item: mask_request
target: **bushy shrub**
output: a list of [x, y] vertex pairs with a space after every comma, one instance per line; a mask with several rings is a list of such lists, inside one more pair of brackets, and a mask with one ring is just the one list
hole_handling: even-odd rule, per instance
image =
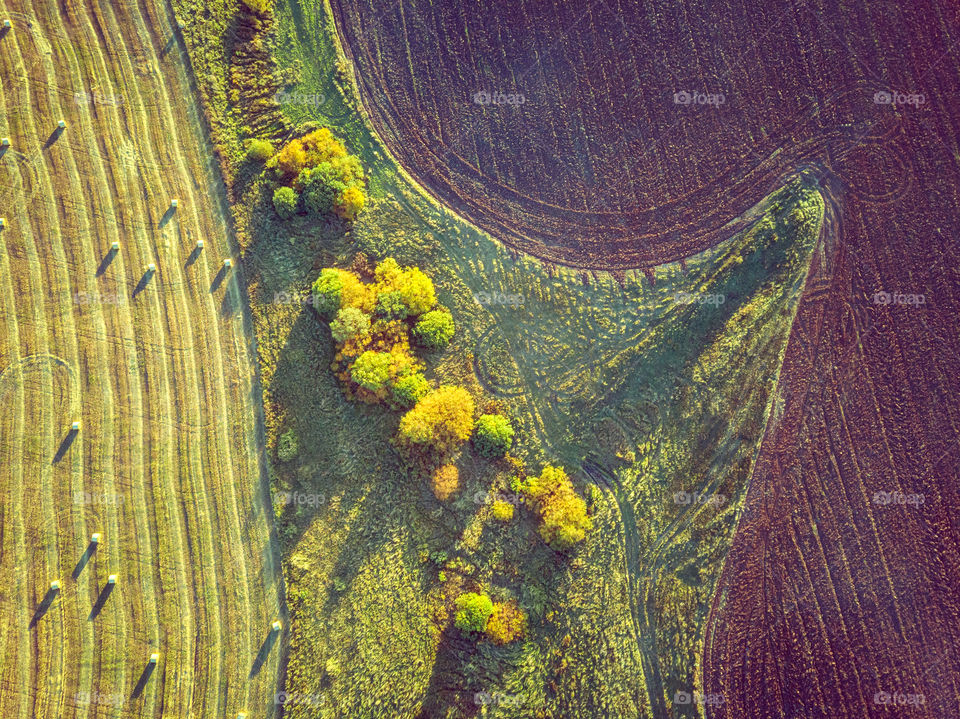
[[334, 268], [327, 268], [322, 270], [318, 278], [312, 286], [313, 296], [313, 306], [318, 313], [327, 318], [335, 317], [341, 306], [344, 284], [343, 275]]
[[315, 167], [324, 162], [329, 162], [338, 158], [345, 158], [349, 155], [345, 146], [335, 138], [329, 128], [321, 128], [302, 137], [293, 139], [268, 161], [267, 166], [275, 172], [279, 181], [284, 184], [288, 184], [298, 177], [303, 170]]
[[488, 618], [485, 627], [485, 634], [497, 645], [505, 645], [523, 637], [527, 631], [527, 619], [525, 614], [515, 602], [498, 602], [493, 605], [492, 612]]
[[367, 314], [372, 312], [375, 298], [372, 287], [363, 283], [357, 275], [349, 271], [336, 268], [325, 268], [313, 285], [313, 306], [319, 314], [328, 320], [335, 317], [338, 310], [349, 307], [353, 307]]
[[353, 306], [338, 310], [336, 317], [330, 324], [331, 333], [335, 341], [341, 344], [352, 338], [366, 334], [370, 329], [370, 316]]
[[376, 290], [378, 296], [384, 293], [395, 292], [399, 295], [400, 300], [406, 308], [409, 315], [418, 316], [431, 309], [436, 303], [435, 289], [431, 280], [419, 268], [413, 267], [400, 268], [397, 262], [392, 258], [386, 258], [375, 268]]
[[470, 593], [461, 594], [456, 601], [455, 625], [463, 632], [483, 632], [487, 622], [494, 609], [492, 600], [486, 594]]
[[541, 537], [552, 547], [560, 551], [567, 549], [584, 539], [586, 532], [592, 528], [592, 522], [587, 513], [586, 503], [575, 491], [569, 478], [562, 468], [548, 466], [544, 467], [539, 477], [530, 477], [524, 484], [523, 491], [531, 500], [541, 519], [539, 530]]
[[278, 216], [282, 219], [288, 219], [294, 215], [297, 209], [298, 203], [298, 196], [295, 190], [289, 187], [277, 187], [273, 194], [273, 205]]
[[265, 163], [273, 156], [274, 152], [273, 145], [268, 140], [260, 139], [250, 139], [247, 144], [247, 151], [246, 156], [249, 161], [257, 163]]
[[413, 336], [417, 343], [424, 347], [436, 350], [447, 346], [453, 336], [455, 329], [454, 323], [451, 313], [441, 310], [431, 310], [421, 315], [414, 327]]
[[378, 392], [385, 389], [390, 377], [391, 356], [389, 352], [366, 351], [357, 358], [351, 367], [351, 378], [355, 383], [372, 392]]
[[515, 510], [514, 505], [508, 502], [501, 500], [495, 500], [492, 506], [492, 514], [494, 518], [500, 521], [507, 522], [513, 518]]
[[412, 372], [398, 379], [391, 388], [394, 401], [397, 406], [407, 409], [412, 407], [430, 391], [431, 387], [429, 381], [419, 372]]
[[400, 320], [405, 319], [408, 315], [408, 310], [401, 294], [397, 291], [392, 290], [379, 293], [377, 297], [376, 310], [377, 314], [388, 320]]
[[280, 462], [288, 462], [296, 458], [299, 452], [299, 441], [297, 436], [293, 429], [289, 429], [279, 436], [277, 446], [277, 455]]
[[242, 0], [243, 5], [256, 14], [265, 15], [273, 8], [274, 0]]
[[297, 185], [301, 187], [301, 194], [304, 206], [307, 211], [317, 215], [327, 215], [333, 212], [335, 202], [347, 187], [330, 163], [322, 163], [316, 167], [301, 171], [297, 179]]
[[481, 416], [477, 421], [472, 440], [477, 453], [484, 457], [493, 458], [503, 457], [511, 448], [514, 436], [514, 430], [508, 418], [499, 414], [487, 414]]
[[473, 399], [465, 389], [459, 387], [443, 386], [428, 393], [410, 410], [401, 418], [397, 439], [399, 445], [404, 448], [431, 451], [443, 454], [453, 450], [468, 438], [473, 428]]
[[354, 221], [364, 208], [366, 204], [366, 196], [359, 185], [350, 185], [344, 190], [335, 201], [334, 210], [337, 215], [342, 219]]
[[459, 488], [459, 473], [457, 467], [453, 465], [447, 464], [436, 469], [431, 476], [431, 488], [438, 500], [445, 501]]

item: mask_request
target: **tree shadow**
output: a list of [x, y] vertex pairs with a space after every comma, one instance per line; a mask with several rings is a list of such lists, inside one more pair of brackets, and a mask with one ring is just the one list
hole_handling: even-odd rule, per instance
[[71, 575], [72, 579], [76, 580], [82, 572], [93, 555], [97, 551], [98, 543], [94, 542], [90, 542], [76, 565]]
[[102, 276], [118, 253], [116, 249], [111, 248], [103, 258], [96, 272], [96, 277]]
[[49, 588], [42, 601], [35, 612], [30, 622], [29, 627], [30, 629], [34, 628], [46, 613], [59, 593], [59, 589]]
[[132, 297], [136, 298], [138, 294], [144, 290], [155, 273], [155, 271], [147, 269], [143, 274], [133, 292]]
[[52, 464], [57, 464], [67, 452], [75, 440], [79, 432], [78, 430], [70, 429], [61, 442], [59, 447], [51, 463]]
[[255, 659], [249, 674], [248, 678], [252, 679], [259, 673], [267, 659], [272, 648], [276, 642], [280, 635], [280, 630], [271, 629], [262, 644]]
[[475, 642], [467, 638], [450, 622], [441, 634], [431, 675], [424, 694], [424, 704], [414, 719], [432, 719], [446, 715], [448, 708], [455, 706], [458, 710], [457, 717], [473, 717], [479, 715], [481, 703], [474, 701], [474, 693], [469, 690], [470, 677], [464, 675], [463, 668], [477, 651]]
[[88, 617], [88, 621], [93, 621], [99, 614], [102, 610], [108, 598], [115, 588], [115, 584], [107, 583], [101, 591]]
[[145, 667], [131, 695], [131, 699], [139, 698], [142, 694], [146, 685], [156, 668], [156, 663], [148, 663]]

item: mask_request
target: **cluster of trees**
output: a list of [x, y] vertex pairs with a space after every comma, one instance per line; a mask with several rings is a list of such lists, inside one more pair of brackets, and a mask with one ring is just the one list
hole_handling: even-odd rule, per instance
[[485, 414], [475, 419], [475, 401], [466, 388], [448, 385], [434, 387], [423, 374], [424, 364], [411, 348], [433, 351], [445, 348], [456, 332], [452, 313], [438, 304], [432, 280], [416, 266], [402, 267], [389, 256], [365, 274], [338, 268], [323, 269], [313, 286], [313, 306], [328, 323], [337, 347], [333, 368], [342, 382], [348, 397], [369, 403], [382, 403], [404, 411], [394, 444], [409, 458], [434, 468], [430, 483], [438, 498], [448, 499], [460, 486], [456, 469], [446, 460], [470, 439], [479, 455], [489, 458], [504, 457], [513, 444], [514, 430], [508, 418], [498, 414]]
[[586, 502], [576, 492], [569, 477], [562, 468], [546, 465], [539, 476], [532, 476], [522, 480], [516, 477], [513, 483], [515, 491], [523, 493], [539, 516], [540, 520], [539, 532], [544, 541], [554, 549], [561, 551], [568, 549], [585, 538], [586, 532], [592, 529], [592, 521], [587, 512]]
[[[423, 374], [424, 362], [413, 353], [412, 345], [432, 350], [441, 349], [448, 344], [454, 333], [454, 321], [449, 311], [437, 305], [436, 294], [432, 281], [417, 267], [401, 267], [393, 258], [385, 258], [365, 279], [356, 272], [337, 268], [325, 268], [313, 285], [313, 307], [329, 323], [331, 334], [338, 346], [333, 368], [343, 383], [347, 397], [369, 403], [384, 403], [396, 409], [417, 410], [416, 416], [430, 416], [431, 409], [452, 392], [467, 394], [464, 389], [443, 387], [435, 389]], [[453, 441], [462, 430], [452, 426], [437, 441]], [[468, 420], [472, 428], [472, 400], [467, 393]]]
[[273, 193], [273, 205], [279, 217], [286, 219], [298, 212], [320, 215], [336, 214], [340, 218], [352, 221], [359, 215], [366, 203], [364, 170], [358, 158], [348, 152], [343, 143], [336, 138], [328, 128], [321, 128], [302, 137], [293, 139], [274, 155], [269, 141], [253, 140], [248, 144], [247, 155], [251, 161], [264, 162], [278, 184]]
[[522, 609], [514, 602], [494, 602], [487, 594], [469, 592], [460, 595], [456, 601], [455, 626], [467, 635], [475, 636], [481, 633], [498, 645], [505, 645], [525, 636], [527, 631], [527, 619]]

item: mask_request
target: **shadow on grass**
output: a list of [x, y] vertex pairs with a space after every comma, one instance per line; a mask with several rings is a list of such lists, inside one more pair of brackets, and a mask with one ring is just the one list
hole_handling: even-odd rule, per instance
[[475, 693], [467, 689], [477, 680], [463, 674], [463, 669], [478, 651], [474, 640], [464, 637], [451, 621], [441, 635], [430, 679], [424, 694], [425, 699], [420, 712], [416, 715], [414, 719], [430, 719], [447, 715], [445, 710], [455, 706], [459, 711], [456, 716], [465, 718], [477, 716], [480, 711], [481, 703], [474, 700]]
[[148, 269], [143, 274], [133, 292], [133, 298], [136, 298], [138, 294], [144, 290], [149, 283], [155, 273], [156, 272]]
[[131, 695], [131, 699], [136, 699], [141, 696], [148, 682], [156, 668], [156, 663], [148, 663], [144, 668], [142, 673]]
[[30, 629], [34, 628], [47, 612], [59, 593], [59, 589], [50, 588], [45, 595], [30, 621], [29, 627]]
[[248, 676], [251, 679], [258, 675], [267, 659], [274, 645], [279, 638], [280, 634], [280, 630], [271, 629], [261, 645]]
[[51, 463], [52, 464], [58, 463], [65, 455], [72, 445], [79, 433], [78, 430], [70, 429], [63, 439]]
[[177, 208], [176, 208], [171, 205], [166, 211], [159, 221], [158, 226], [161, 229], [166, 226], [176, 213]]
[[118, 251], [111, 248], [103, 258], [96, 272], [96, 277], [102, 276], [118, 253]]
[[44, 148], [46, 149], [52, 146], [64, 133], [64, 129], [58, 126], [50, 135], [47, 139], [44, 144]]
[[71, 575], [72, 579], [76, 580], [82, 572], [93, 555], [97, 550], [98, 544], [95, 542], [90, 542], [76, 565]]
[[219, 289], [230, 270], [230, 269], [222, 265], [210, 285], [210, 292], [212, 293]]
[[88, 621], [93, 621], [99, 614], [105, 605], [107, 600], [115, 588], [115, 584], [107, 583], [101, 591], [88, 617]]
[[190, 254], [187, 258], [184, 264], [184, 268], [188, 268], [196, 262], [202, 252], [202, 248], [198, 247], [194, 247]]

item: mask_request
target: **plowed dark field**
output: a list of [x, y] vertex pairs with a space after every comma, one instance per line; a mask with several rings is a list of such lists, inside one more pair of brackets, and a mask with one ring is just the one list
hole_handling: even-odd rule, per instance
[[[768, 428], [743, 517], [711, 613], [705, 650], [703, 691], [724, 699], [704, 708], [709, 717], [960, 717], [960, 443], [960, 331], [960, 253], [958, 207], [960, 188], [960, 9], [949, 3], [785, 2], [540, 2], [506, 3], [332, 0], [338, 26], [374, 125], [408, 171], [432, 193], [505, 242], [549, 261], [578, 267], [613, 270], [654, 265], [688, 255], [732, 234], [735, 218], [800, 170], [817, 175], [830, 209], [825, 246], [837, 249], [814, 276], [797, 315], [782, 373], [783, 416]], [[674, 102], [681, 92], [724, 96], [715, 104]]]

